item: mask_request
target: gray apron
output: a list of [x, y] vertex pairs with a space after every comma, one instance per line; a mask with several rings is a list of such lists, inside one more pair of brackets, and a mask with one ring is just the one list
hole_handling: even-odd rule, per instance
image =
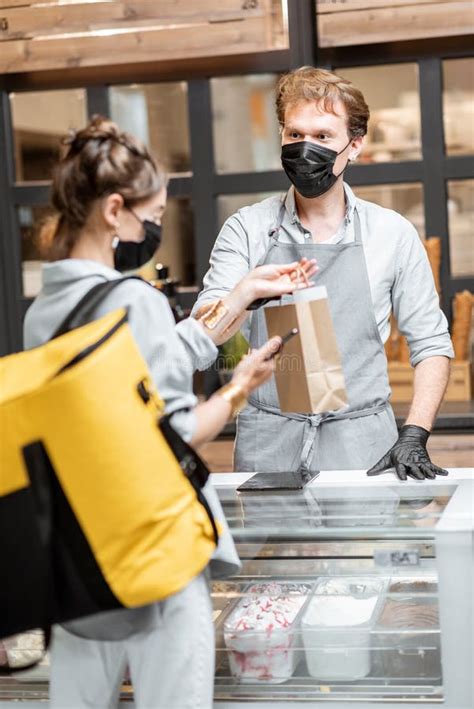
[[[361, 225], [357, 207], [354, 211], [355, 238], [353, 242], [334, 244], [314, 244], [280, 243], [279, 235], [286, 208], [283, 200], [275, 228], [270, 229], [268, 249], [258, 265], [291, 263], [304, 257], [317, 259], [319, 270], [316, 276], [317, 285], [323, 285], [327, 288], [330, 308], [342, 360], [349, 405], [342, 410], [315, 415], [281, 412], [274, 377], [253, 393], [246, 408], [238, 417], [234, 465], [235, 471], [262, 471], [368, 469], [394, 444], [398, 437], [395, 419], [389, 401], [390, 393], [385, 352], [375, 318], [361, 235]], [[268, 338], [264, 313], [262, 308], [252, 314], [250, 343], [253, 348], [260, 347]], [[282, 296], [281, 305], [293, 302], [292, 296]]]

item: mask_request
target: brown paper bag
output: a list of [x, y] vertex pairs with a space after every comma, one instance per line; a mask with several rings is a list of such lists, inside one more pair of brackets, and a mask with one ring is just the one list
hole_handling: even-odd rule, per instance
[[286, 305], [269, 306], [264, 309], [269, 338], [276, 335], [283, 336], [293, 328], [298, 328], [299, 334], [291, 339], [285, 346], [281, 356], [277, 361], [275, 376], [281, 412], [316, 414], [337, 410], [347, 406], [348, 402], [340, 356], [328, 303], [326, 287], [314, 287], [294, 294], [294, 303]]

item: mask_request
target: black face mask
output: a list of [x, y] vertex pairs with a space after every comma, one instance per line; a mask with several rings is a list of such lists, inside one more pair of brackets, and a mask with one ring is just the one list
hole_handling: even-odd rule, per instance
[[334, 184], [347, 167], [349, 161], [341, 172], [337, 176], [332, 172], [336, 158], [347, 148], [351, 141], [339, 152], [327, 148], [308, 141], [300, 141], [282, 146], [281, 159], [283, 167], [288, 177], [297, 190], [303, 197], [310, 198], [319, 197], [328, 191]]
[[162, 236], [162, 226], [150, 220], [142, 220], [131, 210], [129, 211], [139, 220], [143, 227], [144, 231], [144, 237], [141, 242], [123, 241], [119, 240], [114, 252], [114, 264], [116, 269], [122, 272], [134, 270], [138, 269], [151, 259], [161, 244]]

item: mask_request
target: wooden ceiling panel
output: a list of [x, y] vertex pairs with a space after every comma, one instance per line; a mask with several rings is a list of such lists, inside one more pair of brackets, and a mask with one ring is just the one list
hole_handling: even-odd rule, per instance
[[474, 32], [474, 6], [472, 0], [463, 1], [455, 0], [389, 0], [385, 3], [380, 0], [317, 0], [317, 17], [319, 46], [323, 48], [373, 44], [377, 43], [469, 35]]
[[74, 67], [86, 67], [198, 57], [228, 55], [284, 48], [271, 0], [192, 0], [139, 0], [129, 1], [103, 0], [84, 2], [64, 2], [22, 3], [9, 0], [0, 0], [0, 73], [18, 73]]

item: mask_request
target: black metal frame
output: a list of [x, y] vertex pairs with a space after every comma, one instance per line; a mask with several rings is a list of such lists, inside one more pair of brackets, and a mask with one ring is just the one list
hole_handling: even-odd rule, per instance
[[0, 96], [0, 247], [0, 289], [2, 308], [2, 312], [0, 316], [0, 354], [5, 354], [20, 347], [21, 343], [20, 333], [22, 288], [20, 279], [21, 265], [20, 245], [14, 204], [10, 197], [11, 186], [14, 181], [14, 163], [13, 136], [9, 96], [5, 91]]
[[[221, 195], [285, 190], [289, 184], [282, 170], [251, 173], [219, 174], [215, 172], [210, 77], [254, 73], [279, 73], [303, 64], [314, 64], [336, 70], [344, 67], [411, 62], [418, 62], [419, 76], [423, 159], [415, 161], [352, 166], [347, 178], [352, 185], [371, 185], [421, 182], [424, 188], [426, 234], [441, 236], [443, 243], [441, 278], [445, 311], [449, 318], [451, 297], [457, 291], [466, 288], [474, 291], [474, 278], [453, 278], [450, 273], [448, 225], [446, 199], [446, 180], [474, 178], [474, 162], [472, 157], [449, 157], [444, 154], [442, 111], [442, 59], [472, 56], [471, 37], [396, 43], [345, 48], [317, 49], [315, 0], [289, 0], [288, 12], [290, 49], [262, 54], [207, 60], [139, 65], [133, 67], [133, 81], [150, 82], [184, 80], [188, 81], [188, 111], [190, 130], [192, 176], [174, 177], [170, 180], [169, 196], [191, 197], [194, 217], [196, 274], [199, 282], [207, 269], [209, 254], [218, 230], [217, 197]], [[0, 293], [2, 301], [0, 323], [0, 355], [19, 349], [21, 345], [21, 318], [30, 301], [22, 297], [21, 274], [20, 233], [16, 210], [19, 205], [41, 205], [48, 202], [49, 188], [48, 183], [15, 184], [14, 153], [9, 98], [10, 91], [44, 90], [86, 86], [88, 115], [109, 113], [109, 84], [125, 83], [122, 67], [111, 67], [106, 70], [82, 70], [75, 72], [43, 72], [41, 76], [7, 75], [0, 78]]]

